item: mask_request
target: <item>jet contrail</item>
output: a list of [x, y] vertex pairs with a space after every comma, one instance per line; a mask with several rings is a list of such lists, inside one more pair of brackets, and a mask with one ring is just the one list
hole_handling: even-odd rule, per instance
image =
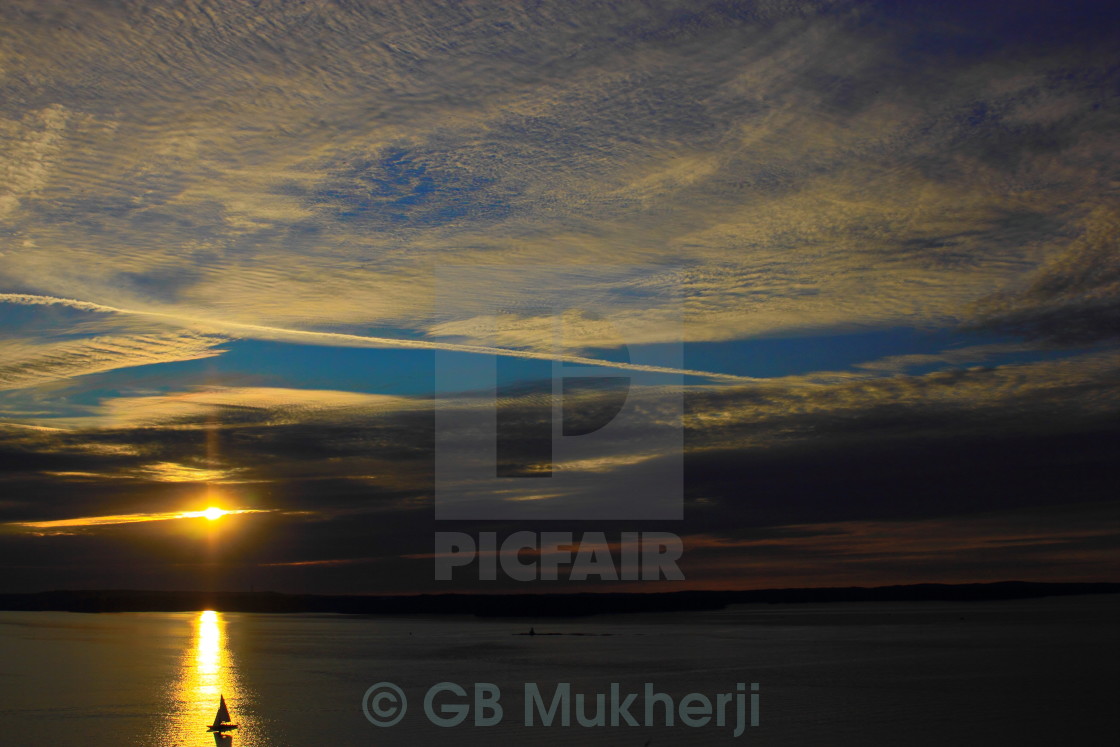
[[28, 305], [59, 305], [81, 310], [158, 318], [183, 326], [199, 325], [229, 332], [235, 336], [355, 347], [421, 349], [562, 362], [590, 366], [651, 373], [691, 376], [738, 383], [759, 383], [762, 379], [721, 373], [641, 364], [617, 362], [567, 354], [553, 354], [474, 345], [300, 330], [217, 320], [171, 313], [121, 308], [86, 301], [31, 294], [0, 293], [0, 302]]

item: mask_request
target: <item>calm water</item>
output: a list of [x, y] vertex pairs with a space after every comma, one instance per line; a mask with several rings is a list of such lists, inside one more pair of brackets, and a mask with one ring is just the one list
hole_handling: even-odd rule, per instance
[[[532, 621], [538, 631], [597, 635], [521, 636], [531, 621], [208, 613], [137, 614], [0, 613], [0, 742], [6, 745], [147, 745], [192, 747], [216, 744], [207, 730], [223, 692], [239, 728], [225, 744], [235, 747], [452, 744], [623, 745], [729, 744], [832, 745], [1111, 744], [1117, 732], [1113, 713], [1120, 691], [1120, 596], [969, 604], [746, 606], [715, 613], [610, 617], [561, 622]], [[588, 693], [589, 717], [594, 711], [594, 695], [619, 682], [623, 692], [640, 692], [645, 681], [674, 696], [734, 692], [736, 682], [760, 682], [760, 725], [733, 739], [734, 712], [727, 727], [523, 727], [521, 690], [525, 681], [537, 682], [549, 697], [556, 682], [571, 682], [574, 692]], [[494, 683], [501, 687], [505, 718], [500, 726], [439, 728], [426, 721], [422, 705], [426, 688], [441, 681]], [[380, 680], [397, 683], [409, 698], [409, 710], [394, 728], [376, 728], [363, 717], [361, 699], [367, 688]], [[641, 698], [630, 712], [644, 719]]]

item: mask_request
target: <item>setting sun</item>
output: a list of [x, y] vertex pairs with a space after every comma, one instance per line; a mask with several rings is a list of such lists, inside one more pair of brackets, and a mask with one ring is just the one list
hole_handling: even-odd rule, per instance
[[218, 520], [228, 512], [216, 507], [209, 507], [200, 514], [210, 521]]
[[214, 521], [226, 515], [233, 513], [244, 513], [249, 511], [243, 510], [228, 511], [215, 506], [211, 506], [201, 511], [184, 512], [181, 516], [183, 518], [204, 518], [210, 521]]

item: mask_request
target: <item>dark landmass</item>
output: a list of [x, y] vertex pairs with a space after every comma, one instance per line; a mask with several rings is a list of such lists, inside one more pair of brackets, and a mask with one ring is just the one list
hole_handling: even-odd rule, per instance
[[986, 601], [1075, 595], [1120, 593], [1120, 583], [1044, 583], [1011, 581], [994, 583], [949, 585], [939, 584], [902, 585], [868, 588], [863, 587], [645, 593], [504, 594], [453, 594], [405, 596], [364, 596], [298, 595], [269, 592], [230, 592], [99, 590], [0, 594], [0, 611], [134, 612], [215, 610], [227, 612], [376, 614], [465, 614], [486, 617], [574, 617], [601, 614], [714, 610], [735, 604], [777, 604], [857, 602]]
[[546, 636], [562, 636], [585, 637], [609, 637], [614, 634], [608, 633], [567, 632], [536, 632], [532, 630], [528, 632], [513, 633], [512, 635], [519, 636], [529, 636], [533, 637]]

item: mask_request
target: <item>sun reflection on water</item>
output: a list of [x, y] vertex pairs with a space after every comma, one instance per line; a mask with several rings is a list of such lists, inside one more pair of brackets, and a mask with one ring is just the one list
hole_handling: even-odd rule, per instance
[[[162, 743], [183, 747], [218, 745], [248, 747], [261, 742], [254, 738], [255, 729], [241, 707], [246, 701], [244, 688], [240, 684], [231, 653], [226, 643], [226, 622], [220, 612], [209, 610], [198, 613], [193, 620], [192, 646], [185, 651], [180, 661], [178, 681], [174, 685], [172, 713], [166, 724]], [[206, 728], [213, 720], [223, 694], [234, 721], [241, 727], [231, 735], [223, 735], [207, 732]]]
[[220, 680], [220, 666], [222, 642], [222, 625], [218, 613], [211, 610], [201, 612], [197, 622], [196, 667], [197, 682], [195, 684], [195, 691], [199, 699], [215, 701], [221, 696]]

